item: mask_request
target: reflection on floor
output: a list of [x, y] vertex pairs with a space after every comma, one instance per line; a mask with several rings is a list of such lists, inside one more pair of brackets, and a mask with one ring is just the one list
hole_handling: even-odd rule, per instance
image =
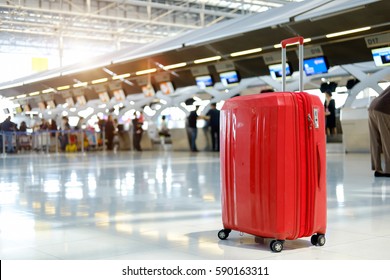
[[262, 240], [249, 235], [232, 232], [227, 240], [221, 241], [216, 236], [221, 224], [219, 173], [220, 166], [218, 153], [156, 152], [136, 152], [73, 154], [47, 155], [43, 154], [9, 155], [0, 159], [0, 259], [223, 259], [390, 259], [390, 178], [374, 178], [370, 169], [369, 154], [343, 154], [336, 148], [328, 149], [328, 221], [327, 244], [323, 247], [312, 247], [308, 238], [285, 242], [283, 253], [272, 253], [269, 249], [268, 240]]

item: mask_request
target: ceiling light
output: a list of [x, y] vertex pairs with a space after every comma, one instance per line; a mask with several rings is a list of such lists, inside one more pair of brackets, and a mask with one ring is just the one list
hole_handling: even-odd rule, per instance
[[362, 27], [364, 28], [359, 28], [345, 31], [339, 32], [328, 34], [326, 36], [327, 38], [331, 38], [339, 36], [341, 36], [354, 33], [366, 31], [371, 29], [371, 27]]
[[90, 83], [95, 84], [107, 82], [108, 78], [102, 78], [100, 79], [94, 80]]
[[261, 52], [262, 50], [262, 48], [254, 48], [256, 49], [251, 49], [243, 51], [231, 53], [230, 56], [233, 57], [241, 56], [254, 53]]
[[73, 85], [74, 88], [82, 87], [86, 87], [88, 84], [88, 82], [80, 82], [78, 83]]
[[184, 62], [183, 63], [179, 63], [165, 66], [161, 67], [165, 70], [168, 70], [177, 68], [184, 67], [188, 64]]
[[[312, 39], [310, 38], [305, 38], [304, 40], [304, 44], [305, 43], [311, 42]], [[295, 42], [295, 43], [288, 44], [285, 46], [290, 46], [299, 44], [299, 42]], [[281, 44], [276, 44], [275, 43], [274, 48], [281, 48]]]
[[12, 96], [13, 97], [9, 97], [6, 99], [11, 100], [15, 99], [16, 98]]
[[117, 75], [113, 76], [112, 79], [115, 80], [122, 79], [130, 77], [130, 73], [125, 73], [127, 74]]
[[43, 90], [42, 93], [45, 93], [43, 94], [47, 93], [54, 92], [54, 89], [52, 88], [48, 88], [50, 89]]
[[155, 68], [150, 68], [152, 69], [148, 69], [139, 71], [136, 72], [136, 75], [141, 75], [145, 74], [152, 73], [156, 72], [158, 70]]
[[194, 63], [197, 64], [208, 62], [213, 61], [220, 60], [221, 58], [221, 56], [214, 56], [212, 57], [204, 58], [202, 59], [194, 60]]
[[29, 92], [29, 96], [35, 96], [40, 94], [40, 92], [38, 91], [30, 93]]
[[16, 96], [17, 99], [24, 98], [28, 95], [25, 94], [20, 95]]
[[71, 87], [68, 85], [64, 86], [58, 87], [57, 88], [58, 91], [65, 90], [69, 89]]

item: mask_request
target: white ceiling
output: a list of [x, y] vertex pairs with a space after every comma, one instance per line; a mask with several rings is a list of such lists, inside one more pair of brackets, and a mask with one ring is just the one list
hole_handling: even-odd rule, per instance
[[60, 55], [64, 52], [73, 48], [83, 48], [87, 50], [92, 50], [98, 54], [110, 52], [131, 46], [137, 46], [211, 25], [218, 22], [236, 17], [243, 14], [262, 12], [292, 2], [300, 2], [304, 0], [233, 0], [229, 1], [209, 0], [189, 0], [185, 1], [171, 0], [167, 1], [159, 0], [23, 0], [0, 0], [0, 52], [7, 53], [37, 53], [43, 55]]

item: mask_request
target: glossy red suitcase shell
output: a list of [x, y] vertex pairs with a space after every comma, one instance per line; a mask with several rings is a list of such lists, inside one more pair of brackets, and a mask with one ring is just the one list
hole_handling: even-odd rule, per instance
[[279, 240], [291, 240], [315, 234], [325, 234], [326, 228], [326, 158], [324, 116], [323, 105], [318, 97], [302, 92], [280, 92], [238, 97], [227, 100], [221, 111], [221, 144], [220, 148], [221, 168], [222, 217], [224, 229], [218, 234], [221, 239], [226, 239], [231, 229], [263, 237]]

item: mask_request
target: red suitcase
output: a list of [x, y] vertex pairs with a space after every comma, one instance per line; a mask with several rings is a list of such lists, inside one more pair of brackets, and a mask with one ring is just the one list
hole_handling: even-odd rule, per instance
[[222, 214], [223, 228], [217, 235], [222, 240], [226, 239], [232, 230], [248, 233], [256, 236], [273, 239], [270, 244], [271, 250], [275, 252], [282, 252], [284, 240], [291, 240], [312, 235], [311, 241], [313, 245], [323, 246], [325, 242], [326, 220], [326, 174], [325, 121], [323, 105], [319, 98], [302, 91], [303, 37], [297, 37], [282, 41], [282, 63], [286, 64], [286, 45], [295, 42], [299, 42], [300, 72], [300, 92], [285, 92], [285, 72], [283, 76], [283, 92], [261, 94], [253, 96], [240, 96], [226, 101], [221, 111], [221, 134], [220, 138]]

